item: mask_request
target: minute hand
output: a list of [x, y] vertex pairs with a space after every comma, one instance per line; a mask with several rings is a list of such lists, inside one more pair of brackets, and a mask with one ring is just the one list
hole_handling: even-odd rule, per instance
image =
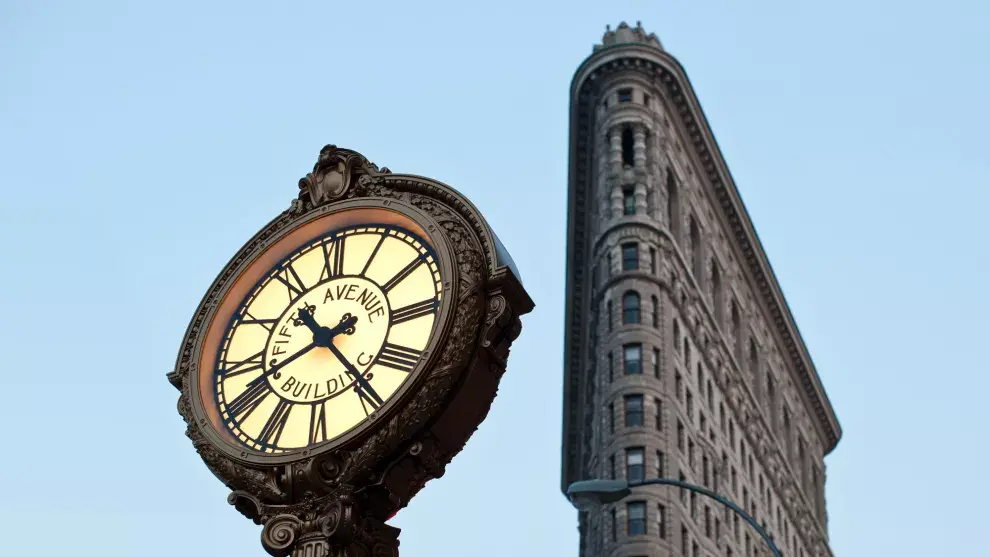
[[327, 346], [336, 357], [347, 369], [355, 379], [356, 382], [360, 385], [361, 389], [374, 399], [379, 405], [383, 404], [383, 400], [370, 385], [370, 384], [356, 368], [344, 356], [332, 342]]
[[266, 372], [261, 377], [266, 377], [273, 374], [276, 379], [280, 379], [279, 371], [284, 367], [298, 358], [304, 355], [317, 346], [316, 342], [312, 342], [289, 357], [276, 365], [274, 365]]

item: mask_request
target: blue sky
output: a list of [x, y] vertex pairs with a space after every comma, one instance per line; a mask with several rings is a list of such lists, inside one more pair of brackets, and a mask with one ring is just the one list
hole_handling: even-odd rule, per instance
[[324, 143], [360, 150], [378, 164], [452, 183], [482, 209], [515, 259], [538, 306], [525, 323], [492, 411], [464, 452], [397, 517], [404, 556], [577, 555], [576, 515], [559, 491], [568, 98], [571, 75], [609, 24], [642, 20], [687, 69], [844, 429], [844, 438], [827, 461], [831, 541], [837, 556], [976, 554], [985, 546], [988, 376], [988, 177], [990, 5], [980, 2], [715, 2], [360, 2], [51, 2], [6, 0], [0, 4], [0, 249], [6, 260], [0, 282], [3, 393], [0, 522], [7, 554], [128, 556], [261, 555], [260, 530], [226, 504], [226, 489], [206, 470], [184, 435], [174, 389], [165, 381], [189, 318], [212, 279], [247, 238], [287, 205]]

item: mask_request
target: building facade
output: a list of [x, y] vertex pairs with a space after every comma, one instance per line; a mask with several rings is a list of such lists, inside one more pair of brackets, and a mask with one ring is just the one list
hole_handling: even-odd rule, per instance
[[[824, 486], [826, 472], [823, 460], [842, 436], [839, 424], [685, 72], [654, 35], [624, 24], [610, 31], [577, 70], [571, 86], [571, 105], [562, 490], [579, 479], [671, 477], [707, 487], [740, 504], [770, 533], [785, 556], [829, 557]], [[639, 487], [624, 501], [579, 513], [581, 557], [744, 556], [769, 554], [757, 534], [733, 513], [716, 502], [674, 487]]]

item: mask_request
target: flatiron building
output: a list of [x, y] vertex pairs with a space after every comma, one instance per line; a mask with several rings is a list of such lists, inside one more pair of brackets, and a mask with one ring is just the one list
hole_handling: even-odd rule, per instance
[[[622, 478], [634, 481], [655, 476], [679, 479], [709, 488], [737, 502], [768, 530], [785, 556], [829, 557], [823, 457], [836, 446], [842, 431], [684, 69], [654, 35], [624, 23], [609, 31], [575, 73], [571, 86], [562, 477], [562, 490], [577, 479]], [[638, 487], [625, 500], [579, 512], [581, 557], [744, 556], [769, 554], [755, 531], [719, 503], [671, 486]]]

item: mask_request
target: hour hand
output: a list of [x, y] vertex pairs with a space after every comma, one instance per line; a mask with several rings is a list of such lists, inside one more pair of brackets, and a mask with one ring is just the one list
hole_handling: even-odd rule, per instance
[[332, 338], [338, 334], [345, 334], [350, 335], [355, 332], [355, 325], [358, 319], [357, 317], [348, 313], [343, 315], [338, 325], [330, 329], [330, 336]]
[[294, 325], [298, 326], [300, 325], [304, 325], [311, 330], [314, 334], [321, 328], [313, 316], [315, 309], [315, 305], [305, 305], [301, 308], [299, 308], [297, 317], [294, 321]]

